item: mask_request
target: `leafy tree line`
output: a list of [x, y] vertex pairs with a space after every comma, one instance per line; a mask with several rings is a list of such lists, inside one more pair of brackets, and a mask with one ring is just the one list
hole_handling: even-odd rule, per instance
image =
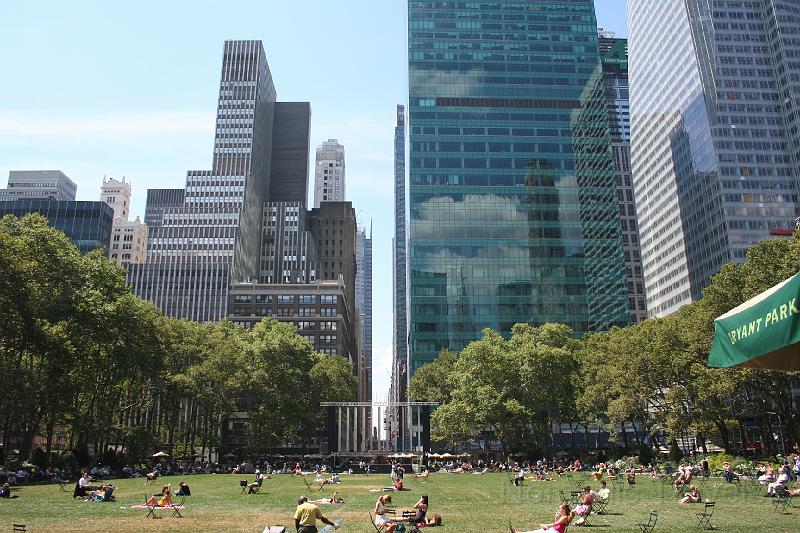
[[234, 411], [245, 410], [250, 418], [242, 449], [230, 451], [256, 455], [288, 438], [304, 443], [314, 436], [323, 418], [319, 401], [347, 401], [355, 397], [356, 381], [351, 363], [344, 358], [320, 355], [291, 325], [267, 319], [249, 331], [227, 322], [202, 324], [165, 317], [156, 306], [133, 295], [124, 280], [124, 271], [109, 261], [99, 250], [82, 256], [65, 234], [47, 226], [43, 216], [33, 213], [20, 219], [8, 215], [0, 221], [0, 424], [3, 448], [18, 447], [24, 459], [31, 454], [35, 437], [43, 434], [48, 457], [58, 432], [66, 436], [69, 449], [100, 452], [112, 448], [137, 459], [165, 447], [176, 456], [220, 446], [220, 421]]
[[458, 354], [446, 350], [433, 362], [421, 367], [411, 379], [410, 396], [415, 400], [440, 402], [440, 406], [432, 415], [433, 439], [455, 444], [479, 437], [489, 431], [507, 448], [509, 444], [523, 442], [549, 455], [559, 443], [553, 443], [552, 426], [556, 422], [570, 423], [574, 430], [586, 431], [594, 423], [622, 440], [626, 448], [635, 450], [659, 437], [675, 445], [678, 438], [693, 440], [701, 450], [709, 439], [729, 451], [734, 451], [733, 433], [739, 429], [746, 440], [745, 421], [754, 422], [757, 439], [766, 445], [765, 453], [780, 453], [782, 443], [773, 436], [780, 433], [787, 442], [800, 442], [800, 419], [797, 398], [792, 396], [792, 387], [800, 387], [800, 374], [750, 369], [713, 369], [705, 366], [714, 334], [714, 319], [800, 271], [800, 239], [789, 239], [765, 240], [749, 250], [744, 264], [727, 264], [705, 290], [702, 299], [682, 308], [674, 315], [600, 333], [589, 334], [576, 341], [567, 325], [548, 324], [537, 327], [526, 324], [515, 324], [509, 339], [490, 329]]

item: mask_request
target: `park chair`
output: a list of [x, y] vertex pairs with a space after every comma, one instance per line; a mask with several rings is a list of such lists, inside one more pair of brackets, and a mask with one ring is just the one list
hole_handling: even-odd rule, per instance
[[172, 512], [171, 517], [183, 518], [180, 512], [180, 507], [184, 507], [185, 497], [182, 497], [178, 503], [172, 502], [168, 505], [164, 507], [159, 506], [157, 503], [151, 503], [149, 497], [145, 494], [145, 504], [148, 509], [148, 513], [145, 518], [161, 518], [156, 515], [156, 511], [163, 510], [171, 510]]
[[715, 507], [715, 502], [710, 502], [706, 501], [704, 505], [704, 508], [702, 512], [695, 513], [700, 527], [705, 530], [710, 530], [715, 528], [711, 523], [711, 519], [713, 515]]
[[240, 480], [241, 493], [244, 494], [247, 489], [248, 484], [247, 480]]
[[27, 532], [27, 530], [26, 525], [22, 524], [18, 524], [14, 523], [13, 525], [12, 523], [13, 531], [14, 532]]
[[371, 524], [375, 530], [375, 531], [380, 533], [384, 530], [385, 526], [382, 525], [380, 526], [376, 524], [375, 517], [371, 511], [369, 512], [370, 522]]
[[652, 533], [657, 523], [658, 511], [652, 510], [650, 513], [647, 523], [639, 523], [638, 525], [642, 533]]
[[775, 507], [775, 513], [783, 514], [787, 514], [787, 508], [793, 506], [791, 501], [791, 497], [786, 486], [776, 488], [776, 495], [772, 501]]
[[312, 491], [312, 485], [306, 480], [306, 476], [304, 475], [302, 475], [300, 476], [304, 483], [306, 487], [306, 490], [310, 492]]
[[596, 515], [608, 514], [606, 509], [609, 503], [611, 494], [609, 494], [607, 498], [603, 499], [599, 497], [594, 500], [593, 505], [593, 509]]
[[559, 492], [562, 503], [572, 506], [572, 498], [567, 496], [565, 492], [566, 491], [560, 490]]

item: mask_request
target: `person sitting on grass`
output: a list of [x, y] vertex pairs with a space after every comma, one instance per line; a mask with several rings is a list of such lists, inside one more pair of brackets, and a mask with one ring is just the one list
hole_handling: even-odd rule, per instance
[[159, 498], [158, 496], [154, 496], [147, 500], [147, 505], [154, 506], [162, 507], [166, 507], [172, 504], [171, 493], [171, 488], [169, 484], [162, 486], [161, 497]]
[[9, 499], [12, 498], [16, 498], [19, 496], [15, 495], [11, 495], [11, 490], [9, 482], [5, 482], [0, 489], [0, 498], [5, 498]]
[[553, 523], [544, 523], [540, 524], [540, 528], [534, 531], [522, 532], [510, 526], [511, 533], [563, 533], [566, 531], [567, 527], [572, 521], [575, 515], [575, 513], [571, 511], [568, 504], [564, 503], [559, 506], [559, 509], [555, 516], [555, 519]]
[[317, 505], [344, 504], [345, 502], [342, 497], [337, 497], [337, 493], [335, 491], [331, 498], [321, 498], [316, 500], [312, 500], [309, 502]]
[[91, 496], [91, 501], [104, 502], [112, 502], [117, 499], [113, 496], [114, 487], [110, 484], [106, 485], [101, 485], [99, 490], [95, 491]]
[[584, 486], [582, 490], [583, 494], [581, 498], [581, 502], [575, 509], [574, 514], [580, 518], [575, 523], [576, 526], [582, 525], [586, 522], [586, 518], [591, 512], [594, 499], [589, 486]]
[[701, 497], [698, 488], [694, 485], [690, 485], [690, 492], [685, 493], [684, 497], [677, 502], [678, 504], [697, 503], [701, 503]]
[[191, 496], [191, 491], [188, 485], [184, 481], [180, 481], [178, 489], [175, 494], [177, 496]]
[[154, 483], [156, 479], [160, 476], [160, 472], [156, 469], [151, 470], [153, 471], [147, 473], [145, 477], [146, 477], [145, 486], [149, 483]]
[[417, 479], [421, 479], [423, 483], [427, 482], [430, 473], [428, 468], [423, 468], [422, 472], [413, 475]]

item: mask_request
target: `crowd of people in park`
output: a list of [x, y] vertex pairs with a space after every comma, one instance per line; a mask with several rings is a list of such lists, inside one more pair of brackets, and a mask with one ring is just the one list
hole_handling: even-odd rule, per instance
[[[506, 472], [514, 486], [530, 482], [548, 482], [565, 476], [574, 482], [585, 480], [598, 483], [594, 489], [590, 484], [581, 485], [574, 500], [560, 504], [551, 522], [542, 522], [533, 533], [564, 533], [569, 525], [585, 525], [591, 514], [602, 514], [611, 494], [606, 479], [630, 485], [636, 484], [637, 475], [667, 482], [674, 488], [679, 505], [703, 503], [697, 481], [717, 475], [725, 484], [745, 480], [764, 487], [766, 497], [785, 496], [800, 496], [800, 489], [789, 491], [790, 483], [800, 475], [800, 454], [783, 459], [782, 464], [764, 462], [751, 465], [746, 471], [741, 463], [722, 462], [722, 468], [713, 472], [707, 459], [681, 463], [674, 471], [668, 462], [643, 466], [620, 462], [595, 462], [589, 465], [579, 460], [539, 460], [534, 462], [462, 461], [434, 462], [413, 467], [413, 478], [422, 483], [427, 482], [431, 474], [480, 474], [488, 472]], [[397, 463], [379, 465], [362, 461], [333, 469], [324, 462], [284, 462], [276, 467], [266, 460], [258, 464], [243, 463], [222, 468], [222, 472], [243, 475], [256, 474], [253, 482], [242, 480], [242, 492], [256, 493], [265, 481], [275, 475], [300, 476], [308, 487], [311, 479], [321, 487], [342, 484], [344, 474], [368, 473], [374, 470], [388, 471], [392, 485], [370, 490], [381, 493], [371, 510], [373, 524], [389, 533], [398, 533], [406, 527], [419, 528], [442, 525], [442, 516], [429, 511], [429, 496], [423, 493], [413, 506], [401, 513], [392, 508], [394, 492], [409, 490], [403, 485], [408, 466]], [[332, 496], [312, 499], [302, 495], [293, 516], [298, 533], [315, 533], [318, 522], [337, 530], [343, 522], [329, 520], [321, 510], [320, 506], [345, 505], [345, 499], [334, 491]], [[82, 470], [75, 484], [74, 496], [87, 501], [115, 501], [113, 484], [101, 480], [115, 475], [108, 467], [98, 466]], [[162, 475], [181, 473], [193, 474], [218, 470], [214, 467], [199, 464], [190, 469], [165, 462], [155, 462], [149, 467], [123, 467], [120, 473], [129, 478], [143, 478], [145, 484], [155, 484]], [[37, 476], [24, 472], [12, 472], [0, 481], [0, 498], [16, 498], [12, 487], [27, 480], [39, 479], [63, 481], [69, 474], [69, 470], [47, 469]], [[175, 507], [174, 496], [191, 496], [189, 485], [182, 479], [174, 492], [170, 484], [163, 484], [160, 491], [147, 499], [146, 506], [154, 508]], [[523, 533], [511, 526], [511, 532]]]

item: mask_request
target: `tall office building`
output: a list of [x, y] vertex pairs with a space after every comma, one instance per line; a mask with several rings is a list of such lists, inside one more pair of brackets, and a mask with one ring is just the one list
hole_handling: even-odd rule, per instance
[[[273, 138], [302, 139], [296, 132], [275, 130], [276, 118], [283, 110], [300, 118], [299, 130], [305, 130], [309, 124], [308, 105], [296, 110], [276, 102], [276, 93], [261, 41], [226, 41], [224, 47], [212, 166], [211, 170], [188, 171], [183, 202], [176, 206], [179, 195], [164, 191], [148, 200], [148, 206], [157, 209], [158, 213], [146, 213], [145, 218], [155, 220], [150, 232], [146, 264], [130, 266], [128, 279], [137, 294], [156, 303], [168, 316], [183, 317], [199, 321], [214, 321], [226, 316], [228, 286], [231, 281], [257, 281], [261, 272], [264, 206], [267, 200], [280, 201], [285, 199], [270, 197], [272, 162], [276, 155]], [[281, 145], [277, 154], [285, 159], [278, 181], [284, 183], [292, 174], [292, 149]], [[291, 122], [285, 115], [277, 123], [287, 129]]]
[[793, 228], [798, 211], [798, 163], [800, 159], [800, 63], [792, 59], [800, 54], [798, 6], [793, 2], [773, 0], [682, 0], [628, 0], [631, 101], [632, 166], [649, 315], [664, 316], [702, 295], [701, 291], [726, 262], [743, 260], [747, 248], [777, 228]]
[[628, 296], [631, 322], [637, 323], [647, 318], [643, 272], [630, 164], [630, 126], [627, 39], [617, 39], [614, 34], [599, 30], [599, 44], [600, 48], [614, 162], [617, 193], [622, 229], [623, 246], [627, 276]]
[[76, 184], [60, 170], [27, 170], [25, 171], [10, 171], [7, 188], [0, 190], [0, 201], [9, 201], [25, 199], [34, 199], [68, 201], [75, 201], [77, 188]]
[[321, 202], [327, 201], [342, 202], [346, 200], [345, 179], [345, 161], [344, 146], [338, 143], [337, 139], [329, 139], [316, 148], [314, 207], [319, 208]]
[[364, 387], [363, 396], [367, 402], [372, 398], [372, 231], [367, 235], [366, 228], [358, 228], [356, 238], [356, 287], [355, 294], [358, 317], [358, 328], [359, 344], [364, 355]]
[[412, 371], [436, 357], [441, 348], [460, 350], [489, 326], [507, 334], [515, 323], [566, 323], [579, 333], [630, 322], [620, 224], [593, 0], [524, 0], [481, 3], [409, 1], [410, 160], [409, 317]]
[[396, 124], [394, 132], [394, 228], [393, 251], [393, 352], [392, 379], [390, 399], [397, 402], [405, 398], [407, 384], [408, 358], [407, 303], [407, 267], [406, 202], [405, 149], [406, 145], [405, 106], [398, 105], [396, 111]]

